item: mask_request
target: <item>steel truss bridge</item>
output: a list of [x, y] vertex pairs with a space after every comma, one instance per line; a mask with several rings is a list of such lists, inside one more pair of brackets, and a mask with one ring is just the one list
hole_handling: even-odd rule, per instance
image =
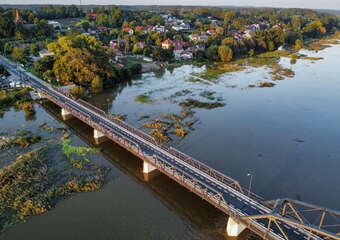
[[237, 181], [177, 150], [177, 149], [160, 144], [151, 136], [123, 122], [108, 115], [103, 111], [84, 101], [75, 98], [66, 92], [50, 85], [3, 57], [0, 57], [0, 63], [6, 67], [9, 72], [31, 86], [41, 96], [61, 107], [63, 114], [75, 117], [82, 121], [94, 129], [94, 137], [98, 139], [104, 137], [113, 141], [139, 158], [143, 161], [144, 173], [149, 173], [154, 170], [158, 170], [182, 186], [186, 188], [229, 216], [227, 227], [227, 234], [237, 236], [246, 228], [264, 239], [283, 240], [327, 240], [340, 240], [340, 212], [322, 207], [290, 199], [282, 199], [266, 201], [255, 194], [244, 189]]

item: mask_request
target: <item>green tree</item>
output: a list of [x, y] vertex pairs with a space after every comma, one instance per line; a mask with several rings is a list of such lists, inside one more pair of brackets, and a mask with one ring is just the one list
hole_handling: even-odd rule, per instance
[[10, 42], [6, 42], [4, 45], [4, 51], [5, 55], [8, 55], [12, 53], [14, 47], [12, 43]]
[[206, 51], [206, 58], [211, 61], [217, 61], [219, 60], [217, 50], [218, 50], [218, 46], [216, 45], [211, 45]]
[[69, 89], [69, 93], [73, 95], [74, 97], [79, 98], [84, 98], [86, 95], [86, 91], [84, 87], [80, 86], [73, 86]]
[[35, 55], [33, 56], [38, 56], [39, 49], [39, 45], [36, 43], [32, 43], [30, 46], [30, 54]]
[[12, 52], [11, 54], [11, 58], [13, 61], [22, 62], [20, 63], [25, 63], [26, 61], [25, 49], [20, 47], [14, 47]]

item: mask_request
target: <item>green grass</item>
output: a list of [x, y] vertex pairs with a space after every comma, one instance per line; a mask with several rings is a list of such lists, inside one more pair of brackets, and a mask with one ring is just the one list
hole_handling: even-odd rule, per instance
[[153, 103], [153, 101], [150, 96], [151, 95], [144, 94], [140, 94], [142, 95], [138, 95], [135, 97], [135, 101], [139, 103], [143, 103], [145, 104], [149, 103]]

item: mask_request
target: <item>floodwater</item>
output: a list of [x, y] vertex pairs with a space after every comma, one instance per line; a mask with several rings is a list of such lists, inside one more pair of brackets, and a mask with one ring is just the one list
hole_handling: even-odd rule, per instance
[[[340, 210], [340, 144], [339, 111], [340, 75], [340, 44], [318, 52], [304, 52], [311, 56], [325, 58], [317, 61], [299, 60], [293, 65], [286, 57], [280, 60], [281, 65], [294, 71], [296, 76], [277, 82], [273, 88], [249, 88], [248, 84], [256, 84], [270, 80], [269, 69], [264, 67], [256, 68], [249, 67], [239, 72], [223, 74], [215, 81], [206, 81], [200, 82], [190, 81], [190, 75], [204, 71], [206, 67], [184, 66], [160, 73], [143, 74], [140, 79], [133, 80], [125, 86], [121, 86], [93, 98], [91, 102], [110, 113], [127, 115], [127, 122], [138, 127], [151, 120], [140, 116], [148, 115], [152, 118], [161, 118], [162, 114], [179, 114], [182, 109], [179, 105], [180, 101], [190, 98], [206, 101], [201, 92], [212, 92], [225, 106], [212, 109], [193, 108], [195, 114], [187, 119], [194, 123], [190, 129], [188, 135], [182, 139], [171, 136], [173, 140], [170, 144], [201, 161], [238, 180], [247, 188], [249, 181], [247, 173], [253, 174], [253, 191], [268, 200], [288, 197]], [[223, 239], [226, 217], [217, 210], [162, 175], [157, 175], [146, 181], [141, 173], [142, 163], [124, 150], [109, 142], [99, 145], [102, 150], [99, 161], [106, 162], [111, 168], [109, 180], [100, 191], [76, 194], [58, 203], [54, 209], [40, 216], [33, 217], [16, 225], [1, 235], [1, 239], [11, 240], [18, 239], [140, 239]], [[37, 111], [36, 120], [26, 121], [21, 112], [9, 111], [0, 121], [1, 128], [14, 129], [18, 126], [34, 129], [39, 122], [43, 121], [51, 125], [57, 125], [62, 123], [56, 108], [51, 104], [36, 105]], [[75, 133], [74, 138], [78, 143], [92, 145], [91, 129], [74, 118], [64, 124]], [[149, 95], [149, 101], [145, 103], [137, 102], [135, 96], [142, 95]]]

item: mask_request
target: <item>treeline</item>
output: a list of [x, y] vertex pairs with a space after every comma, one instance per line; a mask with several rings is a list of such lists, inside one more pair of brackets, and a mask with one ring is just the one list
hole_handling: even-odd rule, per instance
[[39, 8], [36, 12], [38, 17], [41, 19], [55, 19], [68, 18], [72, 18], [83, 17], [84, 15], [83, 11], [76, 6], [75, 5], [67, 6], [54, 6], [50, 5], [52, 6], [47, 6]]
[[[50, 33], [47, 29], [47, 20], [52, 19], [66, 18], [81, 17], [85, 14], [78, 8], [73, 5], [71, 6], [48, 6], [39, 8], [35, 10], [25, 9], [6, 9], [0, 8], [0, 38], [7, 38], [16, 37], [19, 39], [26, 39], [36, 35], [49, 35]], [[16, 23], [16, 10], [19, 14], [19, 18]], [[32, 26], [29, 26], [30, 24], [39, 25], [32, 29]], [[27, 33], [31, 30], [31, 34]]]

